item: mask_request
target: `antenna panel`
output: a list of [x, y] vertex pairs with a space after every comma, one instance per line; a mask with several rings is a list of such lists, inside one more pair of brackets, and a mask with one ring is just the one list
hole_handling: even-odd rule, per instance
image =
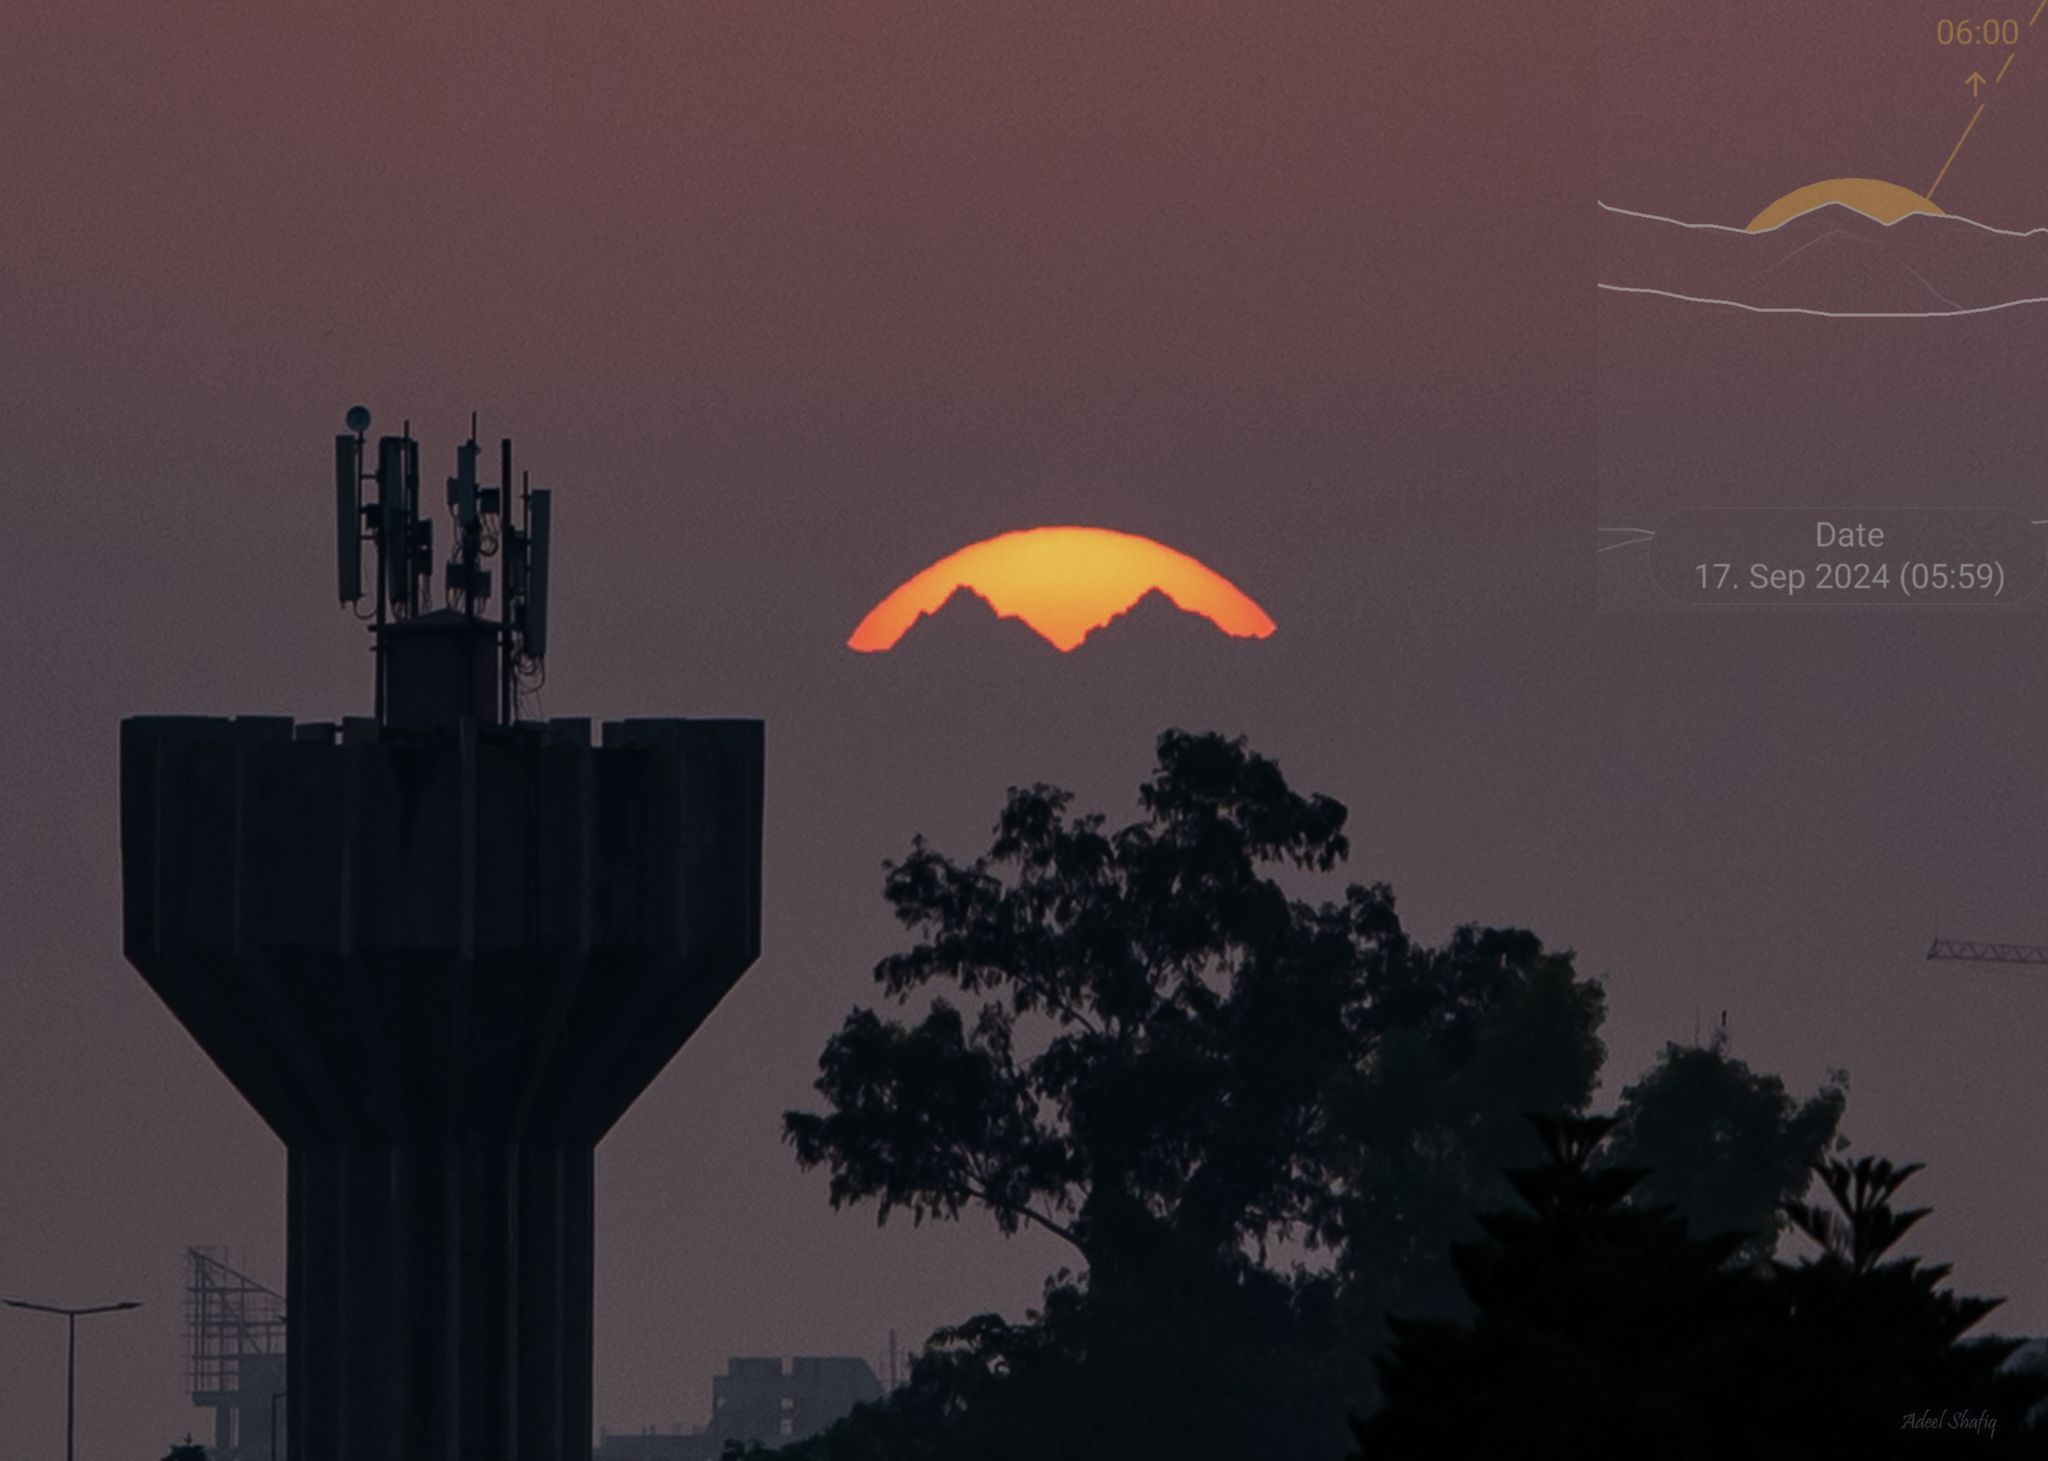
[[507, 523], [505, 530], [504, 571], [506, 597], [508, 601], [522, 601], [526, 598], [527, 576], [527, 546], [530, 536]]
[[448, 504], [455, 512], [460, 523], [467, 527], [476, 523], [478, 515], [478, 500], [476, 466], [479, 448], [473, 441], [460, 444], [457, 449], [457, 474], [448, 480]]
[[409, 603], [411, 581], [405, 463], [408, 442], [402, 437], [384, 436], [378, 442], [379, 536], [385, 581], [381, 590], [387, 602], [394, 606]]
[[528, 511], [530, 540], [523, 641], [524, 651], [536, 658], [543, 658], [547, 652], [549, 557], [551, 533], [551, 492], [547, 489], [537, 489], [532, 492]]
[[338, 583], [340, 603], [352, 605], [362, 597], [360, 491], [360, 441], [352, 434], [338, 434], [335, 439], [335, 475]]

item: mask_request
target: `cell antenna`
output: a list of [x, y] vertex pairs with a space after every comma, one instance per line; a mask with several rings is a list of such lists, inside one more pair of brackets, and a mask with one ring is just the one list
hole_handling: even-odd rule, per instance
[[454, 519], [455, 542], [453, 555], [445, 570], [445, 587], [450, 596], [461, 594], [466, 615], [474, 621], [491, 592], [491, 574], [479, 565], [484, 553], [482, 519], [488, 507], [488, 490], [480, 487], [476, 477], [480, 448], [475, 438], [473, 416], [471, 438], [457, 447], [457, 473], [447, 480], [447, 502]]
[[457, 447], [457, 474], [448, 480], [448, 505], [453, 511], [459, 525], [466, 527], [474, 524], [477, 519], [477, 489], [476, 468], [478, 448], [473, 438]]
[[363, 435], [356, 425], [359, 418], [364, 429], [368, 426], [369, 413], [360, 406], [349, 410], [347, 419], [351, 429], [335, 437], [334, 467], [336, 496], [337, 574], [340, 602], [351, 607], [362, 597], [361, 553], [362, 528], [361, 513], [361, 490]]
[[423, 610], [421, 580], [431, 581], [433, 565], [433, 521], [421, 518], [420, 507], [418, 443], [410, 437], [409, 424], [405, 437], [404, 463], [406, 512], [408, 528], [406, 594], [409, 614], [416, 615]]
[[380, 589], [386, 608], [402, 618], [410, 613], [409, 552], [412, 539], [412, 518], [407, 509], [405, 485], [405, 438], [388, 434], [379, 439], [375, 479], [378, 493], [376, 538], [382, 582]]
[[536, 660], [545, 658], [547, 642], [549, 558], [551, 531], [551, 493], [549, 489], [535, 489], [531, 494], [528, 509], [528, 525], [530, 540], [526, 607], [522, 644], [523, 652]]
[[[479, 481], [481, 449], [472, 412], [469, 438], [456, 446], [455, 472], [445, 480], [453, 541], [440, 586], [447, 609], [437, 610], [433, 517], [422, 512], [418, 447], [407, 422], [399, 434], [379, 437], [372, 459], [367, 442], [371, 412], [357, 405], [346, 412], [347, 431], [334, 437], [334, 473], [338, 594], [342, 605], [354, 607], [366, 596], [362, 551], [366, 538], [375, 551], [375, 576], [367, 582], [377, 657], [377, 719], [397, 724], [419, 700], [414, 665], [426, 663], [436, 651], [421, 649], [454, 631], [449, 620], [459, 620], [462, 649], [447, 661], [464, 663], [462, 703], [476, 705], [479, 720], [506, 724], [514, 718], [520, 671], [536, 669], [547, 649], [551, 495], [547, 489], [512, 491], [512, 442], [501, 440], [499, 482], [488, 486]], [[394, 682], [390, 656], [402, 640], [405, 666]], [[404, 706], [393, 712], [389, 690], [402, 683]], [[495, 575], [486, 564], [492, 557], [502, 560]], [[485, 614], [496, 590], [496, 611]]]

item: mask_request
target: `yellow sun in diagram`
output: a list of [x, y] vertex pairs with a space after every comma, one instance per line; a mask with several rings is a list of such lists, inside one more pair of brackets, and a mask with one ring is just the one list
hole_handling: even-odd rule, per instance
[[1815, 183], [1786, 194], [1759, 213], [1746, 227], [1753, 232], [1768, 230], [1800, 215], [1830, 204], [1839, 204], [1887, 225], [1913, 214], [1943, 215], [1943, 210], [1926, 197], [1899, 185], [1869, 179], [1841, 178]]

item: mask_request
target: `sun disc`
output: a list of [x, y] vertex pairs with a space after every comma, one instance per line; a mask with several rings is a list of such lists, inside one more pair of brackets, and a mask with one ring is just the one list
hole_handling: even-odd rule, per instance
[[935, 612], [961, 587], [980, 595], [1000, 617], [1018, 619], [1065, 653], [1155, 590], [1184, 612], [1201, 615], [1231, 637], [1268, 637], [1277, 627], [1264, 610], [1221, 574], [1189, 556], [1143, 536], [1090, 527], [1060, 526], [1015, 531], [968, 545], [912, 576], [875, 606], [855, 629], [847, 644], [859, 652], [890, 650], [920, 619]]

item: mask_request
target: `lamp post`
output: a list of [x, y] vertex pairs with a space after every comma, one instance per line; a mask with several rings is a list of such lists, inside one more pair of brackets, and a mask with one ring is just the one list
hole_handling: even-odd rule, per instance
[[19, 1309], [58, 1314], [67, 1318], [67, 1386], [66, 1461], [74, 1461], [75, 1418], [76, 1320], [81, 1316], [130, 1310], [140, 1307], [138, 1301], [122, 1301], [110, 1304], [81, 1307], [67, 1307], [35, 1303], [16, 1299], [0, 1299], [0, 1303]]

